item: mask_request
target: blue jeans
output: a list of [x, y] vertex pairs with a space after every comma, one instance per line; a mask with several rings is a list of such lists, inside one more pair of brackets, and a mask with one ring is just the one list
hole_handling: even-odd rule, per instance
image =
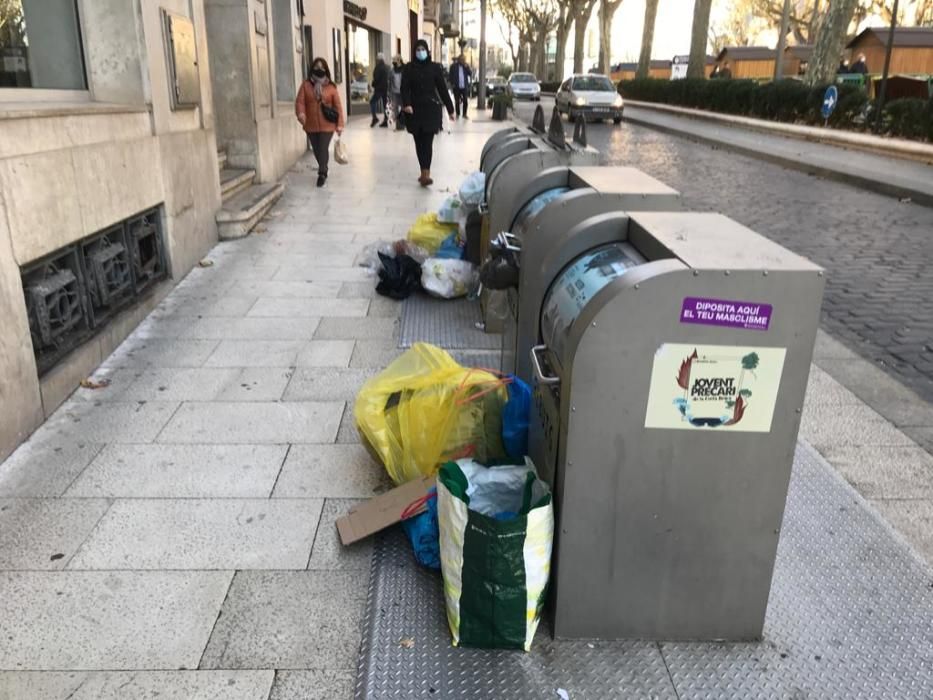
[[386, 92], [375, 92], [370, 101], [371, 112], [374, 119], [380, 114], [384, 115], [386, 100]]

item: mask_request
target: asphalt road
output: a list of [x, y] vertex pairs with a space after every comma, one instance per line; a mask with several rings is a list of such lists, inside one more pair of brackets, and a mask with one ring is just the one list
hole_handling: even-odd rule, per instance
[[[825, 330], [896, 377], [927, 400], [933, 402], [933, 209], [884, 196], [669, 134], [629, 123], [618, 124], [587, 124], [588, 143], [600, 151], [605, 164], [635, 166], [680, 191], [693, 211], [719, 211], [824, 267], [828, 273], [822, 325]], [[518, 103], [516, 116], [530, 122], [534, 109], [534, 103]], [[541, 102], [549, 119], [553, 100], [545, 98]]]

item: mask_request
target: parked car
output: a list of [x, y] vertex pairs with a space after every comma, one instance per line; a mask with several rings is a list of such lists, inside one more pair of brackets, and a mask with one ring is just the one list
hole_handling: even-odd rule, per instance
[[610, 78], [603, 74], [574, 74], [561, 85], [556, 97], [556, 107], [561, 114], [566, 114], [572, 121], [581, 115], [586, 119], [612, 119], [616, 125], [622, 121], [624, 106], [623, 100]]
[[512, 95], [513, 99], [527, 99], [535, 101], [540, 101], [541, 89], [540, 84], [535, 75], [531, 73], [520, 73], [516, 72], [511, 74], [508, 81], [508, 92]]
[[[502, 77], [496, 76], [488, 76], [486, 79], [486, 93], [487, 97], [491, 97], [496, 94], [503, 94], [506, 90], [506, 82]], [[471, 93], [474, 97], [478, 95], [478, 80], [474, 80], [471, 84]]]

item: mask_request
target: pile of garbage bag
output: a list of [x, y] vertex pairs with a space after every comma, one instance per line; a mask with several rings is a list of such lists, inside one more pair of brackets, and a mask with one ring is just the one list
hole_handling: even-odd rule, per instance
[[469, 175], [459, 189], [458, 194], [446, 198], [437, 211], [419, 215], [408, 231], [406, 241], [379, 241], [366, 247], [360, 259], [360, 265], [368, 268], [380, 278], [376, 290], [380, 294], [400, 301], [421, 290], [437, 298], [452, 299], [474, 294], [480, 283], [477, 267], [466, 260], [466, 226], [468, 217], [476, 211], [484, 193], [485, 177], [480, 171]]
[[539, 479], [527, 455], [531, 388], [516, 376], [461, 366], [442, 348], [419, 342], [361, 387], [354, 406], [354, 416], [363, 442], [399, 486], [437, 474], [436, 486], [401, 514], [402, 525], [411, 542], [417, 563], [442, 572], [448, 620], [454, 645], [529, 650], [546, 596], [553, 536], [554, 518], [549, 487]]

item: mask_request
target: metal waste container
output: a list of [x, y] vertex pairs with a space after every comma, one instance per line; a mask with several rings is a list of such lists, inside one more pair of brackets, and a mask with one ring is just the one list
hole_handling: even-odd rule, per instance
[[522, 303], [535, 301], [537, 343], [528, 353], [534, 372], [529, 449], [540, 475], [552, 485], [557, 515], [552, 597], [555, 637], [568, 638], [698, 640], [753, 640], [761, 636], [824, 286], [821, 268], [719, 214], [651, 212], [626, 214], [618, 212], [589, 217], [556, 241], [537, 267], [542, 286], [522, 291]]
[[509, 232], [500, 236], [500, 243], [511, 248], [519, 268], [518, 288], [507, 290], [506, 312], [502, 330], [503, 336], [502, 370], [530, 381], [532, 371], [527, 351], [536, 343], [536, 309], [533, 301], [526, 313], [521, 302], [522, 289], [541, 286], [541, 264], [552, 248], [567, 235], [576, 232], [581, 221], [598, 214], [619, 211], [678, 211], [682, 209], [680, 193], [634, 167], [571, 166], [550, 168], [523, 182], [509, 182], [491, 192], [489, 218], [494, 231]]

